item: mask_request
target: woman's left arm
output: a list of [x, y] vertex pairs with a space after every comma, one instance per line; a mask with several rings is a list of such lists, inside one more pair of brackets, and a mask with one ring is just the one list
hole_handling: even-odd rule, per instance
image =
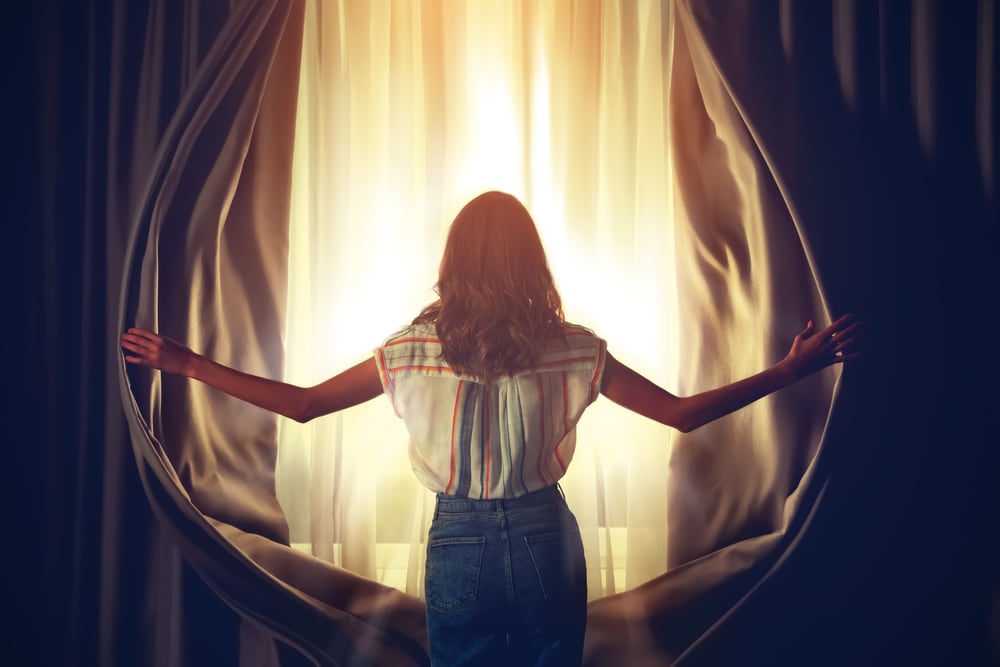
[[238, 371], [199, 354], [164, 336], [138, 328], [131, 328], [121, 336], [121, 346], [126, 350], [125, 361], [198, 380], [232, 396], [303, 423], [316, 417], [338, 411], [376, 397], [383, 392], [374, 356], [313, 387], [302, 387]]
[[750, 377], [707, 391], [684, 397], [675, 396], [608, 355], [602, 383], [602, 391], [609, 399], [637, 413], [678, 429], [687, 432], [735, 411], [808, 375], [833, 364], [845, 362], [861, 357], [854, 347], [860, 335], [861, 324], [850, 315], [845, 315], [829, 326], [817, 332], [811, 320], [801, 333], [795, 337], [790, 350], [782, 361]]

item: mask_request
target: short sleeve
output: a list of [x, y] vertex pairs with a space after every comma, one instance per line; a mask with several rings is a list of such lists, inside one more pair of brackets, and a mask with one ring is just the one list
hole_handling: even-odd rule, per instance
[[385, 348], [383, 344], [374, 349], [374, 357], [383, 391], [389, 399], [395, 413], [399, 415], [395, 402], [394, 395], [394, 388], [387, 368], [386, 361]]
[[607, 350], [607, 345], [605, 340], [597, 337], [597, 348], [593, 374], [591, 381], [590, 403], [593, 403], [599, 397], [603, 380], [603, 374], [606, 366]]

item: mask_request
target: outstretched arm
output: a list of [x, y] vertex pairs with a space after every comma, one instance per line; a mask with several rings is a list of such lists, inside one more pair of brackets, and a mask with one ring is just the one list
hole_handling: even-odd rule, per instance
[[851, 315], [846, 315], [817, 333], [812, 322], [794, 340], [790, 351], [781, 362], [753, 376], [712, 390], [686, 397], [678, 397], [656, 385], [608, 354], [601, 389], [602, 393], [611, 400], [637, 413], [678, 429], [687, 432], [739, 409], [771, 393], [827, 366], [857, 358], [861, 355], [853, 350], [860, 333], [861, 323], [854, 320]]
[[138, 328], [131, 328], [121, 336], [121, 346], [126, 350], [125, 361], [196, 379], [235, 397], [300, 422], [362, 403], [383, 393], [374, 358], [370, 358], [320, 384], [310, 387], [302, 387], [241, 372], [213, 361], [166, 337]]

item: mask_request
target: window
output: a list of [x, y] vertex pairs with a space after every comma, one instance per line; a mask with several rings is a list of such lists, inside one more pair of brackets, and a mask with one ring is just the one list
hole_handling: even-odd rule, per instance
[[[536, 219], [569, 319], [595, 329], [622, 360], [665, 385], [676, 375], [676, 310], [671, 178], [666, 117], [666, 27], [659, 2], [600, 3], [468, 2], [439, 3], [341, 2], [308, 4], [294, 163], [286, 360], [289, 382], [316, 383], [360, 360], [430, 301], [447, 226], [464, 202], [485, 189], [503, 189], [522, 199]], [[407, 592], [420, 595], [423, 544], [434, 501], [408, 470], [406, 431], [384, 399], [305, 425], [281, 423], [278, 485], [296, 546]], [[577, 453], [563, 486], [584, 533], [592, 595], [600, 597], [642, 583], [666, 568], [665, 470], [672, 433], [601, 400], [588, 411], [579, 427]]]

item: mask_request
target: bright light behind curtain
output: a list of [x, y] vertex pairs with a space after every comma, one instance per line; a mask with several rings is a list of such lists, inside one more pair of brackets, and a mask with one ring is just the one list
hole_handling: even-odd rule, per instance
[[[536, 219], [569, 319], [590, 327], [608, 340], [612, 354], [663, 385], [675, 387], [677, 322], [666, 110], [670, 27], [659, 0], [611, 2], [464, 1], [412, 2], [312, 1], [307, 10], [294, 161], [286, 348], [288, 381], [316, 383], [365, 358], [385, 337], [411, 320], [434, 296], [432, 290], [448, 224], [464, 203], [483, 190], [503, 189], [522, 199]], [[362, 406], [306, 424], [280, 423], [278, 490], [296, 546], [364, 575], [421, 596], [424, 541], [434, 497], [417, 483], [409, 469], [406, 432], [384, 397]], [[636, 586], [666, 570], [666, 474], [672, 432], [600, 399], [581, 420], [576, 457], [562, 485], [583, 529], [592, 599]]]

